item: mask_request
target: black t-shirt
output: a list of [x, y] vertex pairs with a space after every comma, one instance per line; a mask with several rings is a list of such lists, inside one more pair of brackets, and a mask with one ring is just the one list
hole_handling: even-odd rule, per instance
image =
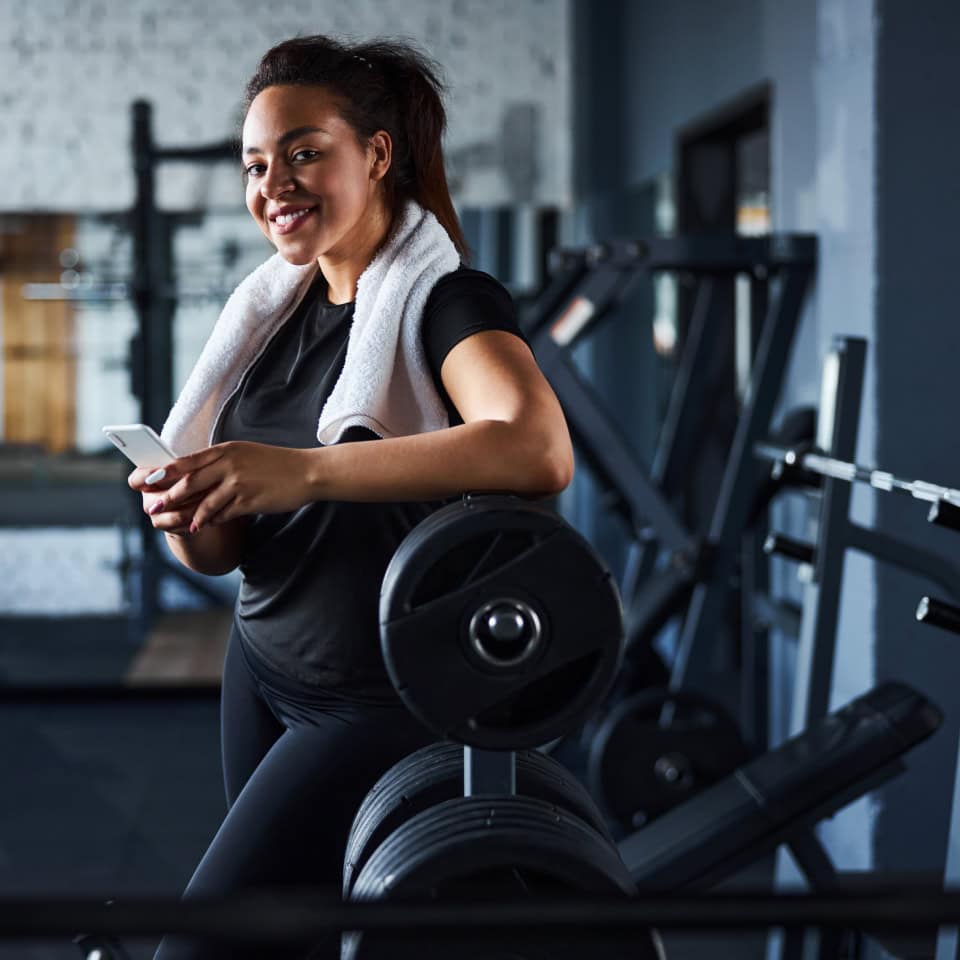
[[[396, 547], [411, 528], [439, 505], [435, 503], [360, 503], [319, 500], [290, 513], [254, 515], [247, 530], [241, 566], [242, 579], [237, 604], [237, 623], [244, 640], [271, 666], [308, 684], [326, 687], [354, 700], [395, 700], [379, 651], [378, 605], [381, 580]], [[322, 275], [290, 318], [277, 331], [242, 380], [221, 415], [215, 441], [244, 440], [295, 448], [315, 447], [318, 417], [342, 370], [354, 304], [330, 305]], [[509, 293], [489, 275], [463, 267], [438, 281], [425, 305], [421, 333], [428, 363], [452, 425], [462, 422], [440, 380], [440, 369], [449, 351], [466, 337], [484, 330], [505, 330], [522, 337]], [[377, 441], [376, 435], [363, 428], [351, 428], [339, 442]]]

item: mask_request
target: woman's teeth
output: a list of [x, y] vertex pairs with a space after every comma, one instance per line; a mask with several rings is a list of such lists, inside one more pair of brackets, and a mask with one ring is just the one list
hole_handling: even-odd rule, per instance
[[275, 221], [278, 225], [286, 225], [304, 216], [311, 211], [308, 210], [303, 210], [292, 213], [279, 215]]

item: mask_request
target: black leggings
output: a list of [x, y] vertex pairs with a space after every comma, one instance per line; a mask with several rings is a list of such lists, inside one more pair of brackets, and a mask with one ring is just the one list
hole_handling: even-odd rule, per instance
[[[346, 703], [277, 672], [243, 644], [234, 625], [229, 640], [223, 674], [221, 701], [222, 758], [228, 813], [189, 883], [183, 897], [218, 896], [261, 888], [321, 885], [340, 889], [346, 837], [359, 804], [376, 779], [393, 763], [434, 739], [399, 702], [387, 706]], [[221, 945], [167, 937], [161, 943], [154, 960], [211, 960], [222, 957], [302, 957], [305, 950], [254, 949], [247, 953], [229, 944]], [[310, 954], [317, 957], [339, 957], [339, 938], [330, 937], [329, 950]]]

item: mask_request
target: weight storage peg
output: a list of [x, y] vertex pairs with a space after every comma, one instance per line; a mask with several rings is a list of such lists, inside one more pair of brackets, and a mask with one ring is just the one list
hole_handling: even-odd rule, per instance
[[623, 653], [623, 624], [619, 595], [612, 576], [591, 547], [572, 527], [544, 506], [504, 496], [468, 498], [440, 509], [412, 530], [398, 548], [385, 574], [380, 601], [381, 645], [388, 674], [407, 708], [439, 736], [482, 749], [509, 750], [532, 748], [556, 739], [579, 726], [608, 691]]
[[766, 555], [779, 555], [806, 564], [813, 565], [815, 561], [815, 549], [813, 545], [778, 533], [770, 533], [766, 538], [763, 545], [763, 550]]
[[[343, 876], [343, 896], [348, 899], [355, 879], [371, 855], [388, 836], [413, 816], [441, 802], [462, 796], [464, 783], [464, 748], [458, 744], [448, 742], [429, 745], [404, 758], [387, 771], [369, 791], [356, 814], [346, 846]], [[561, 763], [538, 751], [527, 750], [516, 753], [517, 795], [534, 797], [575, 815], [606, 838], [611, 839], [603, 815], [586, 789]]]
[[952, 604], [935, 599], [929, 596], [924, 596], [919, 603], [916, 612], [916, 618], [919, 622], [941, 628], [960, 635], [960, 608]]
[[[635, 892], [635, 884], [612, 842], [579, 818], [560, 807], [533, 797], [466, 797], [445, 801], [410, 818], [386, 838], [367, 860], [354, 882], [351, 901], [427, 899], [440, 903], [453, 901], [479, 903], [492, 898], [519, 901], [537, 897], [580, 894], [623, 899]], [[582, 960], [584, 946], [559, 933], [520, 939], [515, 933], [478, 935], [476, 930], [467, 935], [455, 929], [437, 929], [402, 944], [421, 960], [507, 960]], [[662, 960], [662, 949], [654, 931], [612, 932], [591, 937], [589, 955], [596, 960]], [[377, 960], [396, 957], [395, 937], [347, 932], [344, 937], [343, 960]]]

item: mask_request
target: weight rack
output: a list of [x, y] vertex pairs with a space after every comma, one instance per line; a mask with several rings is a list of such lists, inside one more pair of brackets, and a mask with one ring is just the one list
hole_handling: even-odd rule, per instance
[[[894, 493], [932, 504], [928, 520], [958, 530], [960, 491], [921, 480], [908, 481], [882, 470], [860, 466], [854, 462], [862, 393], [866, 342], [858, 338], [837, 338], [825, 361], [821, 392], [821, 410], [815, 449], [791, 449], [769, 443], [755, 444], [756, 457], [773, 464], [773, 473], [799, 486], [822, 486], [815, 545], [771, 533], [764, 551], [793, 559], [806, 566], [796, 675], [790, 726], [791, 735], [808, 728], [827, 713], [832, 686], [845, 554], [852, 550], [926, 578], [942, 587], [952, 598], [960, 598], [960, 570], [952, 560], [910, 542], [858, 524], [849, 517], [853, 483], [864, 483], [881, 492]], [[959, 609], [949, 603], [924, 596], [918, 608], [917, 619], [954, 630], [953, 614]], [[816, 890], [837, 886], [838, 876], [828, 858], [814, 875], [804, 871]], [[960, 858], [950, 853], [960, 829], [952, 823], [945, 876], [947, 883], [960, 877]], [[937, 960], [956, 957], [956, 930], [940, 932]], [[796, 932], [785, 939], [782, 956], [800, 957], [804, 947]], [[823, 937], [816, 948], [818, 958], [837, 957], [838, 943]], [[782, 860], [777, 875], [782, 879], [785, 869]], [[954, 807], [954, 822], [960, 816]]]

